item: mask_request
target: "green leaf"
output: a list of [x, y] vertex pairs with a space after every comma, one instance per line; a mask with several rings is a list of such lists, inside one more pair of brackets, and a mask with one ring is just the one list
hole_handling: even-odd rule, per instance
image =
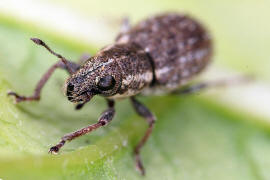
[[[80, 111], [75, 111], [73, 106], [60, 91], [68, 75], [60, 70], [56, 72], [46, 85], [42, 93], [42, 98], [40, 102], [23, 103], [14, 105], [11, 98], [5, 95], [9, 89], [25, 95], [32, 93], [36, 83], [42, 75], [57, 59], [43, 49], [33, 44], [28, 38], [37, 36], [45, 40], [54, 49], [66, 57], [75, 61], [82, 52], [90, 51], [94, 53], [97, 47], [76, 41], [72, 37], [67, 38], [56, 33], [45, 31], [41, 28], [0, 16], [0, 144], [0, 178], [7, 179], [160, 179], [269, 179], [270, 151], [269, 123], [264, 119], [234, 110], [233, 105], [229, 106], [222, 104], [217, 100], [208, 96], [194, 96], [184, 97], [172, 96], [139, 98], [157, 115], [158, 119], [153, 134], [142, 151], [142, 157], [147, 173], [145, 178], [140, 176], [135, 170], [132, 154], [132, 150], [145, 131], [147, 126], [143, 119], [137, 116], [127, 100], [119, 101], [116, 108], [117, 114], [111, 124], [92, 133], [68, 143], [59, 155], [48, 155], [47, 150], [53, 145], [65, 134], [92, 123], [96, 122], [99, 115], [105, 108], [105, 104], [100, 97], [95, 98]], [[226, 47], [225, 53], [227, 58], [237, 59], [225, 42], [217, 47]], [[227, 41], [221, 34], [217, 38], [223, 42]], [[266, 67], [262, 75], [269, 73]], [[188, 7], [190, 3], [183, 3]], [[203, 15], [207, 19], [211, 16]], [[216, 26], [221, 24], [215, 21]], [[158, 5], [154, 5], [157, 10]], [[198, 12], [195, 7], [194, 12]], [[242, 52], [245, 47], [241, 47]], [[231, 64], [235, 64], [232, 59]]]

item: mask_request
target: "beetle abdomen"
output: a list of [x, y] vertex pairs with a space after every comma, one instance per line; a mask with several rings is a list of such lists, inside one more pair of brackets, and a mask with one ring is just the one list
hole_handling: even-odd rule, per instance
[[154, 64], [155, 80], [154, 85], [164, 87], [171, 89], [177, 88], [196, 74], [203, 70], [210, 60], [212, 48], [211, 47], [211, 39], [203, 27], [198, 22], [187, 16], [174, 13], [170, 13], [153, 17], [142, 21], [125, 33], [119, 35], [116, 41], [118, 43], [134, 43], [140, 46], [150, 57]]

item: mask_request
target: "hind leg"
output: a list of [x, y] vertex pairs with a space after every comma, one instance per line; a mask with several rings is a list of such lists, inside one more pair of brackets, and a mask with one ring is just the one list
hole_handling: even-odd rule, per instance
[[198, 84], [189, 85], [176, 90], [171, 93], [173, 94], [191, 94], [195, 93], [211, 88], [220, 88], [225, 87], [247, 83], [253, 80], [253, 78], [249, 76], [242, 76], [231, 79], [225, 79], [213, 81], [197, 83]]

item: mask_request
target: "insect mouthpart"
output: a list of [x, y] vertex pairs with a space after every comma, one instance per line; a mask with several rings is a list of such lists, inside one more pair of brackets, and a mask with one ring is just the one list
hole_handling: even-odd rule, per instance
[[79, 96], [67, 96], [69, 101], [73, 102], [74, 103], [84, 103], [89, 102], [92, 98], [94, 96], [89, 93], [82, 93], [84, 94], [80, 94]]
[[69, 101], [74, 102], [81, 102], [85, 100], [86, 99], [90, 99], [87, 97], [91, 96], [87, 94], [87, 91], [80, 93], [75, 92], [74, 89], [74, 85], [71, 83], [70, 82], [67, 86], [66, 91], [66, 95]]
[[66, 96], [67, 96], [69, 101], [72, 101], [74, 99], [73, 95], [74, 85], [71, 83], [70, 82], [67, 86], [66, 91]]
[[84, 105], [85, 104], [91, 100], [94, 95], [95, 94], [91, 94], [89, 91], [85, 91], [87, 92], [83, 92], [79, 97], [79, 100], [74, 102], [81, 102], [82, 100], [82, 103], [79, 103], [77, 104], [75, 109], [77, 110], [81, 109]]

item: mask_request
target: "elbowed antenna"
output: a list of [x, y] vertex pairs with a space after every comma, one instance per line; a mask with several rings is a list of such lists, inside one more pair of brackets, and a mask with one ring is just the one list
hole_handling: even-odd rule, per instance
[[57, 53], [52, 50], [51, 49], [47, 44], [40, 39], [36, 38], [30, 38], [35, 44], [40, 45], [46, 48], [49, 52], [57, 57], [66, 65], [67, 69], [71, 75], [72, 74], [75, 73], [73, 69], [70, 66], [66, 58], [61, 55]]

